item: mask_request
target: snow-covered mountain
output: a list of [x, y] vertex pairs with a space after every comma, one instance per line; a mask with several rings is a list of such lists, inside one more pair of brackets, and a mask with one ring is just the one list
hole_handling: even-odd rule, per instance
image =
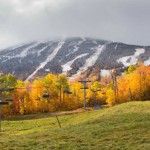
[[134, 66], [138, 61], [142, 61], [146, 65], [150, 65], [150, 46], [145, 46], [129, 45], [121, 43], [114, 42], [96, 39], [88, 38], [69, 38], [64, 40], [44, 41], [33, 42], [9, 48], [0, 51], [0, 69], [5, 73], [11, 73], [15, 75], [19, 78], [25, 80], [29, 80], [34, 78], [37, 76], [43, 76], [49, 73], [62, 73], [73, 78], [85, 72], [87, 76], [90, 76], [91, 74], [98, 73], [103, 76], [108, 74], [108, 70], [114, 68], [123, 68], [133, 64]]

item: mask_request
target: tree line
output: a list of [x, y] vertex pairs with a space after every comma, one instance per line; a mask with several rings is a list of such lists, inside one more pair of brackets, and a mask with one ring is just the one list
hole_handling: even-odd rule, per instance
[[[66, 110], [71, 110], [83, 107], [83, 85], [77, 81], [69, 81], [65, 75], [47, 74], [45, 77], [36, 79], [32, 82], [19, 80], [14, 76], [10, 74], [4, 76], [0, 76], [0, 97], [2, 101], [6, 101], [8, 99], [12, 99], [14, 100], [8, 104], [10, 105], [3, 106], [2, 112], [3, 116], [20, 115], [36, 113], [43, 112], [52, 112]], [[110, 71], [110, 76], [103, 77], [100, 81], [94, 81], [94, 80], [90, 83], [88, 83], [87, 96], [87, 106], [91, 107], [97, 105], [109, 104], [110, 106], [125, 102], [132, 101], [150, 100], [150, 66], [145, 66], [139, 63], [137, 66], [131, 66], [125, 71], [123, 75], [119, 75], [116, 69]], [[12, 88], [14, 89], [10, 91], [4, 89], [8, 89]]]

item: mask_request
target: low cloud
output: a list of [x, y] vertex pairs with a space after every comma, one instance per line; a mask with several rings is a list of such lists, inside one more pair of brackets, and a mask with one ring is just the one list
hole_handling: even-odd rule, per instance
[[149, 14], [150, 14], [150, 0], [0, 0], [0, 48], [9, 47], [7, 46], [13, 45], [24, 42], [43, 39], [52, 38], [64, 37], [81, 36], [97, 38], [127, 43], [134, 44], [146, 45], [150, 45], [150, 36], [149, 32], [150, 20]]

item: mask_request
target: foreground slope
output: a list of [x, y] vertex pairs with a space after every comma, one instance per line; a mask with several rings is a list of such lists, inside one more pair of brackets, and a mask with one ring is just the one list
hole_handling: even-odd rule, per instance
[[13, 118], [12, 120], [4, 121], [2, 125], [3, 127], [3, 131], [0, 137], [0, 149], [4, 150], [7, 149], [44, 149], [55, 150], [59, 149], [64, 150], [83, 150], [88, 149], [92, 150], [117, 149], [139, 149], [146, 150], [150, 149], [150, 102], [130, 102], [124, 104], [118, 105], [111, 108], [106, 109], [97, 111], [85, 112], [77, 114], [67, 115], [59, 117], [62, 126], [61, 130], [58, 125], [55, 117], [50, 117], [50, 114], [33, 115]]

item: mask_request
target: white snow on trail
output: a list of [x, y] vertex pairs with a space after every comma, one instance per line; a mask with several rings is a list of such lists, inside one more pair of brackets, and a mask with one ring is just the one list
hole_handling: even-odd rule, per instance
[[40, 44], [37, 42], [33, 44], [32, 45], [26, 48], [19, 54], [14, 57], [22, 57], [22, 58], [27, 56], [28, 51], [33, 48], [34, 48]]
[[42, 55], [41, 54], [41, 52], [42, 52], [48, 47], [54, 43], [51, 43], [49, 44], [41, 49], [41, 50], [38, 51], [38, 56]]
[[[0, 63], [4, 63], [11, 59], [19, 57], [17, 58], [23, 58], [27, 56], [28, 51], [32, 48], [34, 48], [40, 44], [37, 42], [24, 49], [23, 50], [21, 53], [14, 56], [10, 56], [9, 55], [13, 53], [11, 52], [9, 53], [5, 56], [2, 57], [8, 58], [6, 59]], [[12, 48], [11, 50], [16, 49], [22, 46], [21, 44], [20, 46]], [[21, 60], [18, 61], [21, 63]], [[8, 55], [8, 56], [7, 56], [7, 55]]]
[[65, 56], [69, 56], [69, 55], [74, 53], [79, 50], [79, 46], [84, 42], [87, 40], [85, 39], [83, 39], [76, 44], [78, 45], [74, 45], [74, 47], [73, 51], [70, 51], [72, 52], [68, 54]]
[[118, 42], [115, 47], [115, 51], [116, 50], [118, 46]]
[[40, 69], [44, 68], [46, 64], [50, 62], [54, 59], [58, 52], [62, 47], [64, 43], [65, 42], [59, 42], [57, 46], [53, 51], [47, 58], [44, 62], [40, 63], [40, 64], [37, 68], [32, 74], [28, 76], [26, 80], [28, 80], [32, 78]]
[[150, 64], [150, 56], [149, 59], [145, 61], [144, 60], [144, 65], [149, 66]]
[[109, 70], [101, 69], [100, 75], [103, 77], [108, 76], [112, 75], [111, 74], [111, 70]]
[[97, 44], [97, 42], [93, 40], [92, 43]]
[[83, 72], [87, 70], [87, 68], [93, 66], [96, 62], [102, 51], [105, 49], [106, 45], [99, 45], [96, 49], [96, 51], [93, 55], [86, 59], [86, 61], [84, 65], [80, 68], [79, 69], [76, 74], [75, 74], [71, 77], [76, 77], [82, 73]]
[[131, 65], [136, 65], [138, 61], [138, 57], [145, 52], [145, 49], [140, 48], [135, 50], [137, 51], [133, 54], [135, 55], [130, 56], [126, 56], [118, 59], [117, 62], [119, 62], [123, 63], [123, 65], [127, 67]]
[[63, 70], [63, 74], [64, 74], [68, 73], [66, 72], [72, 69], [71, 66], [74, 62], [76, 60], [83, 57], [88, 55], [90, 53], [85, 53], [87, 54], [82, 54], [79, 56], [78, 56], [72, 60], [63, 65], [62, 66]]
[[47, 72], [50, 72], [50, 69], [49, 68], [44, 70]]

